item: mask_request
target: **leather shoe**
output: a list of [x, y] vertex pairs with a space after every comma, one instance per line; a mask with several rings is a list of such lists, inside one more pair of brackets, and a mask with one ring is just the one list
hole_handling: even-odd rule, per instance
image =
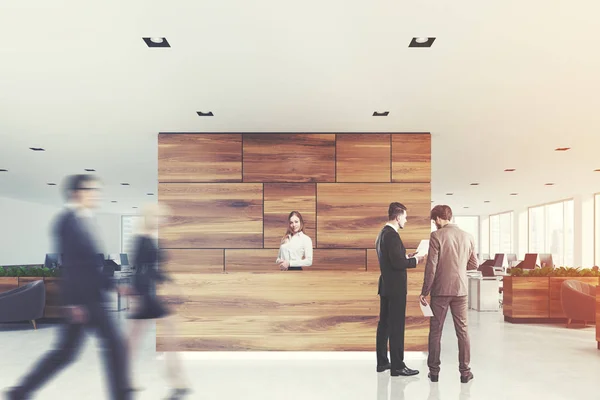
[[13, 387], [12, 389], [7, 392], [5, 392], [5, 398], [8, 400], [24, 400], [28, 398], [23, 394], [21, 392], [21, 388], [19, 387]]
[[389, 363], [382, 365], [377, 365], [377, 372], [382, 372], [391, 369], [391, 364]]
[[404, 367], [404, 368], [397, 370], [391, 370], [391, 376], [411, 376], [419, 374], [419, 371], [417, 370], [413, 370], [407, 367]]
[[467, 375], [461, 375], [460, 379], [461, 383], [467, 383], [474, 378], [473, 373], [469, 372], [469, 374]]
[[435, 374], [428, 373], [428, 377], [431, 381], [432, 382], [438, 382], [439, 378], [439, 375]]

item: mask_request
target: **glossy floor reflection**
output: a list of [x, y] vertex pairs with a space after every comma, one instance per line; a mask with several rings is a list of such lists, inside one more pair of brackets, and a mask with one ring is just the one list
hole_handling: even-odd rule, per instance
[[[305, 359], [269, 360], [194, 359], [193, 355], [186, 357], [185, 364], [194, 389], [190, 399], [258, 399], [262, 400], [303, 399], [456, 400], [534, 399], [567, 400], [583, 398], [596, 398], [599, 392], [600, 351], [596, 350], [594, 327], [567, 329], [561, 325], [514, 325], [503, 322], [501, 314], [471, 312], [472, 366], [475, 380], [467, 384], [460, 384], [458, 371], [457, 346], [451, 319], [447, 320], [443, 337], [442, 366], [439, 384], [430, 383], [427, 378], [426, 362], [423, 358], [406, 361], [409, 367], [422, 371], [417, 377], [390, 377], [388, 373], [375, 373], [375, 354], [353, 360], [309, 360]], [[38, 357], [52, 346], [56, 333], [56, 326], [42, 324], [36, 332], [27, 325], [0, 324], [0, 387], [11, 385], [27, 370]], [[74, 366], [61, 373], [38, 393], [37, 399], [107, 399], [104, 384], [104, 373], [97, 349], [99, 345], [95, 338], [90, 337]], [[164, 361], [154, 350], [154, 331], [143, 338], [141, 358], [136, 365], [137, 382], [146, 389], [137, 395], [135, 399], [163, 399], [167, 392], [163, 375]], [[124, 314], [115, 314], [123, 326]]]

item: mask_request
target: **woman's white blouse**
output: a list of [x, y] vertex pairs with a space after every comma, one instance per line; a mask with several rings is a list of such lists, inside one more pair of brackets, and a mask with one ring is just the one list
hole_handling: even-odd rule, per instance
[[286, 242], [282, 244], [279, 250], [278, 259], [289, 261], [291, 267], [307, 267], [312, 265], [313, 257], [313, 252], [312, 241], [309, 236], [305, 235], [303, 232], [299, 232]]

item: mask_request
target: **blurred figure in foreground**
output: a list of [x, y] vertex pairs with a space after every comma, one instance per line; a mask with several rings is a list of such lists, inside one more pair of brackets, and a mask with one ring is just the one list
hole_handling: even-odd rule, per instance
[[103, 263], [99, 257], [98, 238], [92, 210], [98, 206], [100, 187], [98, 179], [91, 175], [75, 175], [67, 178], [65, 192], [68, 203], [55, 222], [53, 229], [58, 251], [63, 255], [63, 275], [61, 281], [61, 292], [65, 310], [66, 323], [62, 327], [56, 348], [45, 355], [28, 375], [24, 377], [19, 386], [13, 388], [6, 396], [11, 400], [26, 399], [62, 369], [75, 360], [83, 345], [85, 328], [94, 328], [101, 337], [106, 369], [110, 386], [111, 398], [119, 400], [130, 399], [125, 348], [117, 328], [105, 307], [106, 297], [105, 290], [113, 288], [112, 280], [102, 273]]
[[167, 218], [170, 212], [165, 206], [157, 204], [149, 204], [142, 209], [143, 222], [135, 242], [133, 264], [135, 271], [132, 287], [128, 294], [138, 296], [137, 304], [130, 315], [131, 323], [128, 344], [129, 355], [132, 366], [134, 362], [135, 349], [139, 344], [142, 332], [148, 329], [147, 321], [162, 318], [169, 349], [164, 353], [167, 367], [167, 374], [172, 392], [169, 399], [174, 400], [180, 399], [191, 392], [184, 378], [181, 362], [176, 351], [176, 329], [174, 317], [160, 298], [153, 293], [156, 283], [163, 283], [171, 280], [161, 269], [161, 265], [166, 259], [166, 254], [158, 245], [158, 227], [162, 218]]

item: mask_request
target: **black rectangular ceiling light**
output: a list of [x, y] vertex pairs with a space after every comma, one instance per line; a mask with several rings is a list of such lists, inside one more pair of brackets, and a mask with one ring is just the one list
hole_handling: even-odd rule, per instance
[[31, 150], [36, 151], [45, 151], [45, 149], [41, 148], [34, 147], [30, 147]]
[[431, 47], [434, 42], [436, 38], [434, 37], [414, 37], [411, 41], [409, 45], [409, 47], [420, 48], [427, 48]]
[[373, 112], [373, 115], [371, 116], [387, 116], [389, 115], [389, 111], [384, 111], [386, 112]]
[[214, 116], [213, 112], [211, 111], [210, 111], [206, 113], [199, 111], [198, 110], [197, 115], [202, 117], [203, 116]]
[[8, 170], [6, 169], [0, 169], [0, 172], [8, 172]]
[[143, 37], [144, 42], [146, 43], [148, 47], [153, 48], [160, 48], [171, 47], [166, 38], [164, 37]]

